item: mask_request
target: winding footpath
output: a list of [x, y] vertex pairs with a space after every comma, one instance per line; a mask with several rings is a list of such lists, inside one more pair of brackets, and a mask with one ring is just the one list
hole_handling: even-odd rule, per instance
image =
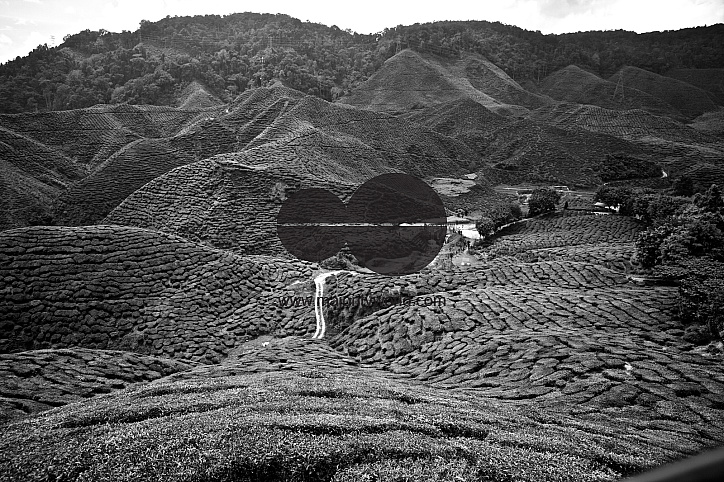
[[315, 306], [316, 330], [312, 338], [319, 339], [324, 337], [326, 330], [326, 324], [324, 319], [323, 310], [324, 297], [323, 296], [324, 285], [326, 278], [332, 275], [336, 275], [339, 273], [345, 272], [353, 274], [357, 274], [355, 271], [337, 270], [320, 274], [314, 278], [315, 286], [316, 287], [314, 300]]

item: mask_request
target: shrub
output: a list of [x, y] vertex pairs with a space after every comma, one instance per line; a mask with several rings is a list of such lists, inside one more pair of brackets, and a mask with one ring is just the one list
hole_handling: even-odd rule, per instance
[[285, 201], [287, 197], [286, 195], [286, 191], [288, 187], [285, 183], [281, 182], [276, 182], [272, 188], [270, 192], [270, 198], [275, 202], [281, 202]]
[[634, 215], [639, 216], [643, 219], [648, 220], [648, 210], [650, 202], [650, 196], [638, 195], [640, 196], [635, 196], [631, 206], [631, 214]]
[[660, 249], [664, 241], [672, 233], [672, 227], [667, 225], [661, 225], [656, 227], [648, 229], [640, 233], [635, 243], [637, 256], [639, 262], [644, 267], [649, 268], [655, 266], [660, 259]]
[[33, 226], [42, 226], [53, 225], [54, 220], [53, 216], [42, 208], [36, 205], [30, 207], [28, 211], [28, 225]]
[[661, 167], [653, 162], [647, 160], [625, 155], [610, 155], [606, 155], [606, 160], [597, 166], [596, 170], [603, 181], [607, 181], [631, 179], [657, 177], [661, 177]]
[[691, 202], [685, 198], [660, 195], [650, 196], [648, 203], [645, 218], [648, 222], [659, 222], [671, 216], [681, 214], [686, 207]]
[[694, 204], [706, 212], [713, 213], [724, 213], [724, 200], [722, 199], [722, 195], [718, 185], [714, 184], [702, 195], [698, 193], [694, 200]]
[[683, 226], [678, 226], [672, 229], [670, 234], [663, 239], [657, 250], [656, 263], [667, 264], [673, 264], [685, 259], [690, 253], [690, 247], [692, 243], [692, 238], [687, 228]]
[[702, 215], [695, 217], [688, 229], [690, 240], [690, 244], [689, 248], [692, 255], [699, 256], [709, 254], [716, 258], [721, 258], [724, 253], [724, 234], [721, 229], [722, 224], [724, 224], [721, 216], [714, 215], [713, 213], [705, 213]]
[[718, 269], [719, 273], [717, 277], [702, 279], [702, 276], [692, 275], [684, 279], [679, 286], [679, 316], [684, 324], [703, 324], [707, 326], [713, 339], [721, 339], [724, 331], [724, 280], [720, 272], [724, 272], [724, 266], [719, 264]]
[[634, 202], [635, 196], [634, 192], [630, 188], [624, 187], [613, 187], [604, 185], [598, 189], [594, 197], [594, 201], [601, 202], [608, 206], [617, 207], [615, 206], [620, 206], [619, 213], [624, 214], [632, 214], [633, 210], [632, 207]]
[[693, 180], [689, 177], [684, 175], [678, 177], [673, 181], [672, 186], [672, 194], [676, 196], [692, 196], [694, 193], [694, 185]]
[[487, 217], [482, 217], [476, 224], [476, 228], [481, 237], [485, 237], [495, 230], [495, 223], [491, 219]]
[[337, 270], [338, 269], [354, 271], [355, 269], [359, 268], [359, 262], [356, 257], [349, 253], [346, 248], [331, 257], [324, 260], [319, 263], [320, 267], [327, 269]]
[[561, 195], [557, 191], [550, 189], [535, 189], [532, 193], [529, 202], [529, 216], [534, 216], [543, 213], [555, 211], [555, 205], [559, 202]]

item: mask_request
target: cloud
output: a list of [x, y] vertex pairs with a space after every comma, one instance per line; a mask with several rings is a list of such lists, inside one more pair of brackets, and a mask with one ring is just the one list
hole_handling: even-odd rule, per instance
[[587, 14], [595, 14], [599, 7], [612, 3], [616, 3], [609, 0], [545, 0], [539, 3], [539, 9], [542, 14], [547, 17], [562, 18], [572, 15]]
[[37, 4], [42, 5], [44, 2], [41, 0], [23, 0], [24, 2], [29, 3]]
[[9, 37], [10, 43], [4, 34], [0, 34], [0, 63], [15, 59], [18, 56], [22, 57], [25, 56], [39, 45], [49, 42], [49, 37], [37, 31], [33, 31], [20, 36]]

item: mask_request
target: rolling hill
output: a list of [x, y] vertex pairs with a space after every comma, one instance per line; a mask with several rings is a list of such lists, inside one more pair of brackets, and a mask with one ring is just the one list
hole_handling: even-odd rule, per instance
[[455, 60], [433, 54], [404, 50], [386, 61], [382, 68], [349, 96], [341, 99], [339, 102], [377, 111], [399, 113], [465, 98], [471, 99], [492, 111], [504, 115], [522, 115], [530, 109], [549, 103], [549, 99], [526, 91], [499, 68], [481, 56], [467, 53]]
[[574, 65], [570, 65], [547, 76], [542, 82], [539, 87], [540, 92], [556, 100], [574, 103], [595, 105], [609, 109], [622, 110], [642, 109], [657, 115], [667, 116], [681, 121], [685, 120], [684, 116], [675, 108], [659, 98], [625, 84], [623, 85], [610, 81], [605, 80], [590, 72], [584, 70]]
[[[529, 182], [594, 186], [602, 182], [596, 173], [609, 154], [640, 156], [665, 166], [677, 173], [692, 176], [703, 185], [722, 181], [718, 167], [722, 157], [722, 142], [702, 129], [696, 130], [682, 123], [698, 112], [717, 108], [700, 89], [662, 76], [633, 69], [623, 69], [621, 81], [628, 94], [622, 96], [617, 85], [572, 65], [548, 76], [539, 87], [541, 95], [528, 92], [480, 56], [464, 53], [455, 58], [404, 50], [388, 60], [380, 70], [352, 94], [338, 101], [365, 109], [389, 112], [461, 141], [484, 159], [480, 173], [492, 183]], [[641, 91], [632, 87], [633, 82], [639, 82]], [[689, 107], [684, 114], [679, 108], [685, 104]], [[670, 103], [671, 99], [680, 99], [675, 106]]]
[[[304, 263], [267, 257], [243, 257], [197, 244], [176, 236], [126, 226], [94, 226], [90, 227], [38, 227], [9, 230], [0, 234], [0, 265], [3, 299], [0, 309], [1, 328], [0, 353], [53, 348], [74, 348], [125, 350], [150, 355], [209, 363], [218, 362], [240, 341], [272, 332], [277, 324], [286, 327], [271, 295], [300, 279], [307, 279], [312, 270]], [[300, 335], [314, 331], [314, 316], [309, 314], [309, 307], [286, 309], [288, 321], [297, 325], [287, 329]]]
[[[219, 247], [251, 254], [279, 254], [285, 252], [276, 238], [276, 217], [283, 199], [298, 189], [315, 187], [328, 189], [346, 201], [356, 187], [372, 177], [389, 172], [406, 172], [422, 178], [446, 175], [461, 175], [479, 164], [479, 156], [463, 143], [390, 115], [341, 106], [308, 96], [292, 104], [274, 102], [259, 114], [249, 113], [254, 118], [244, 127], [255, 133], [258, 117], [273, 111], [277, 116], [241, 151], [217, 156], [170, 171], [137, 190], [107, 216], [103, 223], [131, 225], [174, 233]], [[233, 111], [228, 115], [235, 120], [237, 115]], [[270, 102], [261, 93], [263, 102]]]
[[691, 121], [688, 125], [693, 128], [703, 133], [715, 136], [721, 139], [724, 139], [724, 109], [718, 109], [720, 110], [705, 113]]
[[719, 105], [724, 105], [724, 69], [720, 68], [700, 69], [694, 69], [690, 68], [686, 69], [681, 68], [668, 71], [665, 75], [692, 85], [704, 90], [711, 95], [714, 102]]
[[[724, 444], [724, 348], [715, 318], [688, 323], [685, 290], [648, 277], [636, 247], [647, 221], [593, 207], [594, 189], [603, 183], [665, 192], [687, 174], [696, 188], [724, 180], [724, 144], [717, 93], [719, 51], [702, 49], [683, 62], [682, 45], [671, 45], [664, 66], [648, 48], [688, 34], [687, 48], [717, 39], [721, 28], [636, 35], [620, 31], [547, 36], [496, 23], [448, 22], [400, 27], [370, 37], [276, 15], [237, 14], [144, 22], [139, 32], [101, 35], [88, 31], [67, 38], [61, 49], [39, 49], [31, 58], [0, 67], [0, 103], [16, 91], [29, 71], [36, 81], [84, 61], [95, 67], [56, 75], [69, 87], [47, 91], [47, 109], [79, 104], [81, 109], [0, 114], [0, 448], [0, 480], [336, 481], [383, 480], [478, 481], [614, 481]], [[362, 184], [379, 175], [401, 173], [417, 177], [438, 193], [450, 224], [445, 241], [397, 236], [400, 226], [375, 226], [390, 233], [383, 245], [438, 253], [421, 271], [399, 277], [373, 273], [366, 260], [396, 261], [390, 252], [361, 256], [353, 244], [319, 262], [300, 261], [281, 242], [280, 211], [304, 189], [319, 189], [347, 203]], [[519, 194], [548, 186], [567, 193], [554, 212], [523, 218]], [[303, 247], [322, 245], [342, 209], [304, 209], [304, 219], [324, 223], [324, 229], [294, 232]], [[387, 211], [409, 207], [409, 196], [387, 202], [386, 191], [367, 193]], [[33, 104], [32, 83], [30, 88], [2, 109], [15, 112]], [[470, 234], [478, 220], [500, 228], [476, 244]], [[85, 78], [103, 79], [106, 68], [117, 76], [96, 89], [74, 90]], [[684, 65], [707, 67], [700, 78]], [[711, 240], [719, 236], [713, 224], [706, 224]]]
[[33, 139], [77, 161], [94, 167], [105, 160], [119, 149], [133, 141], [145, 138], [159, 138], [173, 136], [183, 128], [211, 115], [215, 109], [197, 109], [185, 110], [168, 107], [121, 105], [100, 105], [84, 109], [53, 112], [30, 113], [21, 115], [0, 115], [0, 125], [4, 128]]
[[[552, 107], [543, 107], [531, 113], [529, 118], [538, 122], [556, 126], [572, 132], [582, 129], [615, 137], [626, 141], [635, 146], [635, 150], [623, 149], [622, 151], [647, 153], [651, 159], [661, 164], [665, 170], [673, 175], [686, 175], [693, 178], [703, 186], [724, 182], [724, 146], [721, 139], [709, 133], [706, 128], [695, 129], [693, 125], [685, 125], [670, 118], [657, 116], [641, 110], [616, 111], [589, 105], [562, 103]], [[711, 125], [713, 120], [705, 120], [705, 125]], [[712, 124], [716, 126], [716, 116]]]
[[404, 114], [403, 117], [447, 136], [453, 137], [463, 142], [476, 152], [483, 152], [487, 147], [494, 132], [498, 129], [513, 123], [511, 118], [496, 114], [479, 103], [469, 98], [463, 98], [458, 100], [442, 103], [422, 109], [417, 109]]
[[[191, 111], [169, 108], [129, 107], [130, 113], [98, 116], [94, 109], [73, 112], [78, 124], [70, 124], [77, 134], [74, 140], [89, 150], [83, 154], [68, 148], [69, 154], [82, 155], [87, 175], [75, 177], [73, 184], [65, 183], [46, 204], [52, 206], [53, 223], [65, 225], [85, 225], [98, 223], [129, 196], [149, 182], [175, 168], [220, 154], [239, 153], [244, 164], [274, 166], [286, 172], [319, 180], [361, 183], [377, 174], [393, 171], [408, 172], [423, 178], [435, 175], [468, 173], [479, 164], [479, 156], [462, 142], [387, 114], [361, 110], [327, 102], [284, 87], [273, 87], [249, 91], [229, 105]], [[71, 122], [61, 115], [45, 114], [40, 125], [32, 114], [7, 116], [1, 120], [12, 118], [8, 124], [22, 132], [37, 136], [61, 122]], [[59, 137], [47, 139], [48, 149], [62, 151]], [[114, 136], [120, 132], [131, 132], [123, 144]], [[85, 124], [91, 120], [99, 126], [89, 130]], [[136, 132], [124, 127], [121, 121], [135, 126]]]
[[537, 109], [530, 114], [528, 119], [514, 119], [496, 114], [470, 99], [463, 99], [413, 111], [403, 117], [464, 142], [473, 150], [481, 155], [484, 161], [480, 174], [494, 184], [523, 182], [594, 186], [602, 182], [597, 173], [607, 154], [625, 152], [633, 155], [646, 154], [646, 149], [627, 140], [609, 134], [579, 128], [576, 123], [556, 125], [548, 119], [538, 120], [545, 108]]
[[649, 94], [674, 107], [690, 119], [716, 109], [716, 105], [709, 95], [703, 90], [688, 83], [656, 74], [636, 67], [626, 66], [608, 79], [612, 82], [621, 82], [625, 88], [632, 88]]
[[62, 193], [75, 182], [86, 176], [86, 168], [59, 152], [44, 145], [36, 140], [1, 127], [0, 128], [0, 207], [0, 231], [30, 224], [46, 224], [52, 219], [52, 207]]

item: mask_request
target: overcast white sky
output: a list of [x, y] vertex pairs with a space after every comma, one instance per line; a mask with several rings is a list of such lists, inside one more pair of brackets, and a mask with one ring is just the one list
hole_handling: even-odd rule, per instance
[[23, 56], [40, 44], [52, 45], [51, 36], [55, 36], [55, 45], [61, 44], [63, 36], [87, 29], [95, 30], [104, 29], [115, 32], [137, 29], [142, 19], [156, 21], [168, 15], [228, 14], [237, 12], [284, 13], [300, 19], [351, 29], [360, 33], [372, 33], [401, 24], [405, 25], [441, 20], [479, 20], [498, 21], [531, 30], [540, 30], [543, 34], [596, 30], [624, 29], [642, 33], [724, 23], [724, 0], [485, 0], [417, 2], [403, 2], [387, 0], [328, 1], [292, 0], [94, 0], [0, 0], [0, 62]]

